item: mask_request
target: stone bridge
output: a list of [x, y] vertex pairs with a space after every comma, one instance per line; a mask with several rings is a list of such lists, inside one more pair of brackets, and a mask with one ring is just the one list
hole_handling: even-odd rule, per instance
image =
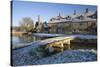
[[[70, 41], [74, 39], [74, 37], [54, 37], [56, 38], [51, 38], [51, 40], [55, 40], [54, 41], [46, 44], [46, 49], [49, 49], [49, 52], [53, 52], [54, 50], [54, 48], [60, 48], [62, 52], [65, 45], [69, 47], [67, 48], [70, 49]], [[49, 38], [49, 40], [50, 40], [50, 39]]]

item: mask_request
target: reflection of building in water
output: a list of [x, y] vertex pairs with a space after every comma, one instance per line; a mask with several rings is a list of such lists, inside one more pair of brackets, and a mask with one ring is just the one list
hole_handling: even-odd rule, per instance
[[65, 16], [61, 16], [60, 12], [59, 15], [60, 16], [52, 17], [48, 23], [47, 24], [49, 27], [50, 25], [50, 32], [61, 33], [74, 32], [74, 33], [77, 32], [75, 33], [80, 32], [89, 32], [96, 33], [97, 31], [97, 10], [96, 12], [92, 12], [87, 9], [89, 8], [87, 8], [84, 13], [80, 13], [79, 15], [75, 9], [74, 12], [72, 15]]

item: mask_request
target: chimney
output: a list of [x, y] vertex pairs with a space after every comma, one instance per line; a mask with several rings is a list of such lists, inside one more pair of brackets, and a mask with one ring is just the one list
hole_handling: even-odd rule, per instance
[[76, 15], [76, 10], [74, 10], [74, 15]]
[[61, 17], [60, 11], [59, 13], [59, 17]]
[[38, 22], [40, 25], [42, 21], [40, 15], [38, 17]]
[[89, 11], [88, 7], [87, 9], [86, 7], [85, 13], [88, 13]]

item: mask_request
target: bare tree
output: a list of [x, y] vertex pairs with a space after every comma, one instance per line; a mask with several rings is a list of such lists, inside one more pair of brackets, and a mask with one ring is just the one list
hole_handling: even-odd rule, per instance
[[29, 17], [25, 17], [23, 18], [19, 21], [21, 29], [22, 30], [28, 32], [26, 31], [30, 31], [34, 29], [34, 21]]

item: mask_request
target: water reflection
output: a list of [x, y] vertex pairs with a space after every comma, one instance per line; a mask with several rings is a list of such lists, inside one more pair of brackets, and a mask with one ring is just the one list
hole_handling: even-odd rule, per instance
[[[41, 40], [48, 39], [48, 37], [42, 37], [29, 35], [21, 35], [19, 36], [12, 36], [12, 44], [13, 46], [20, 45], [22, 44], [20, 43], [24, 43], [24, 44], [37, 41]], [[80, 44], [71, 42], [71, 47], [70, 45], [71, 49], [97, 49], [97, 43], [89, 43], [85, 44], [81, 43]], [[66, 49], [66, 48], [65, 47], [65, 49]]]
[[21, 35], [19, 36], [12, 36], [12, 40], [13, 46], [15, 44], [24, 43], [28, 43], [37, 41], [42, 40], [47, 38], [35, 36], [29, 35]]
[[35, 41], [34, 37], [26, 35], [21, 36], [17, 37], [19, 38], [21, 42], [28, 43], [34, 41]]

